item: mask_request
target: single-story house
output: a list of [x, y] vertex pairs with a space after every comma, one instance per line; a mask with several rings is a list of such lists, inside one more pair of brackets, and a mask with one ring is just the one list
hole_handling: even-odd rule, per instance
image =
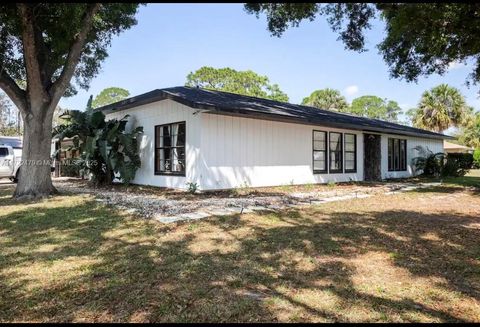
[[473, 153], [474, 151], [474, 149], [469, 147], [458, 144], [452, 143], [445, 140], [443, 145], [444, 147], [444, 152], [448, 154], [451, 153]]
[[435, 152], [443, 151], [443, 140], [451, 137], [441, 134], [379, 120], [366, 118], [300, 105], [217, 91], [182, 86], [156, 90], [96, 109], [104, 112], [108, 119], [130, 115], [130, 127], [143, 126], [144, 132], [140, 141], [140, 154], [142, 165], [132, 182], [136, 184], [185, 189], [188, 183], [195, 183], [203, 190], [224, 189], [247, 186], [254, 187], [317, 183], [374, 180], [409, 177], [415, 174], [410, 160], [417, 155], [414, 147], [421, 145]]

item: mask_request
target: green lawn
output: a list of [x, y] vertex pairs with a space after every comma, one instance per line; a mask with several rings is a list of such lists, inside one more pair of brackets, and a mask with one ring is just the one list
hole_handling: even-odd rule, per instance
[[480, 169], [476, 169], [478, 170], [471, 170], [466, 176], [462, 177], [455, 178], [449, 177], [443, 179], [444, 182], [450, 184], [454, 184], [464, 186], [471, 186], [475, 187], [480, 188]]
[[209, 218], [199, 221], [165, 225], [132, 217], [107, 207], [88, 196], [59, 196], [39, 202], [17, 203], [10, 199], [12, 187], [0, 184], [0, 321], [69, 322], [254, 322], [259, 321], [300, 322], [365, 322], [370, 321], [405, 322], [480, 322], [480, 196], [473, 190], [467, 190], [452, 181], [449, 185], [420, 192], [413, 192], [333, 203], [304, 209]]

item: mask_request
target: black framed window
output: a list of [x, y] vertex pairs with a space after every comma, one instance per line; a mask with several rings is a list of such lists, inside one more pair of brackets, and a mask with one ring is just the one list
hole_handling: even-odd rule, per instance
[[160, 174], [180, 175], [185, 176], [185, 151], [186, 129], [185, 122], [177, 122], [179, 123], [174, 123], [155, 126], [155, 174]]
[[389, 138], [388, 141], [388, 171], [406, 171], [407, 167], [407, 155], [406, 151], [407, 147], [407, 142], [405, 139]]
[[327, 173], [327, 132], [313, 130], [313, 169], [314, 173]]
[[345, 163], [345, 172], [356, 172], [356, 135], [354, 134], [349, 134], [345, 133], [344, 135], [345, 149], [344, 147]]
[[342, 133], [330, 132], [329, 135], [329, 173], [339, 173], [343, 172], [342, 146]]

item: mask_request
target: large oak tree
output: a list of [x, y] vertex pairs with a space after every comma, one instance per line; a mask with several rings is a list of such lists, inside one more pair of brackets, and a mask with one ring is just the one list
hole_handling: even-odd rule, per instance
[[476, 83], [480, 81], [480, 3], [466, 3], [324, 3], [251, 3], [244, 5], [247, 12], [258, 15], [262, 13], [266, 15], [269, 30], [273, 35], [280, 36], [291, 26], [297, 26], [304, 20], [313, 20], [323, 15], [334, 31], [338, 32], [347, 49], [358, 51], [365, 51], [365, 31], [371, 27], [371, 20], [378, 16], [385, 22], [385, 37], [377, 46], [380, 53], [390, 68], [391, 76], [395, 78], [404, 78], [408, 81], [416, 81], [420, 75], [429, 75], [435, 73], [444, 74], [448, 69], [451, 63], [473, 61], [473, 69], [466, 81]]
[[[77, 87], [87, 89], [90, 81], [99, 72], [100, 64], [107, 56], [107, 48], [110, 44], [112, 37], [136, 24], [135, 15], [139, 4], [123, 3], [110, 3], [106, 4], [94, 3], [61, 3], [49, 4], [20, 3], [0, 5], [0, 86], [20, 110], [24, 123], [24, 133], [22, 159], [24, 163], [20, 170], [19, 180], [15, 192], [15, 196], [33, 198], [45, 196], [55, 192], [51, 179], [49, 162], [52, 132], [52, 120], [55, 108], [62, 96], [75, 94]], [[27, 83], [17, 83], [23, 80]]]

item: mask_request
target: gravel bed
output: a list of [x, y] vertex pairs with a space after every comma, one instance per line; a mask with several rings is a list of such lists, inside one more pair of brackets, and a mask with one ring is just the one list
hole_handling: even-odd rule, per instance
[[225, 196], [215, 196], [190, 199], [172, 199], [147, 192], [129, 192], [113, 187], [109, 189], [102, 188], [100, 189], [91, 187], [74, 179], [57, 179], [53, 181], [59, 191], [64, 192], [94, 195], [98, 201], [115, 206], [120, 209], [135, 213], [144, 218], [151, 218], [157, 215], [172, 216], [203, 211], [216, 211], [231, 208], [263, 207], [274, 210], [324, 201], [330, 198], [353, 197], [387, 193], [413, 186], [409, 183], [368, 186], [357, 186], [350, 188], [307, 192], [294, 192], [287, 194], [264, 195], [260, 194], [243, 197]]

